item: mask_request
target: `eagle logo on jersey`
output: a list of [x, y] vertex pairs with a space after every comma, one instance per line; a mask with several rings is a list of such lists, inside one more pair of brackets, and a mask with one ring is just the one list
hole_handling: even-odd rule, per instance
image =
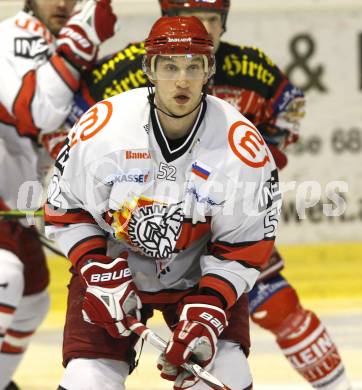
[[125, 240], [136, 251], [155, 259], [163, 259], [171, 257], [175, 249], [177, 241], [180, 235], [184, 215], [181, 202], [176, 204], [167, 204], [154, 201], [144, 197], [135, 198], [127, 202], [117, 211], [113, 212], [112, 225], [116, 239]]

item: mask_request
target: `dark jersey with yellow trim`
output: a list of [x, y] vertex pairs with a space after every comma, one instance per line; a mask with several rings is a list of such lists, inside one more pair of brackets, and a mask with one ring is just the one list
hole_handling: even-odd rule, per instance
[[[303, 97], [302, 92], [290, 83], [288, 79], [263, 51], [254, 47], [239, 46], [221, 42], [220, 46], [216, 54], [216, 73], [210, 84], [211, 93], [227, 101], [235, 107], [257, 126], [264, 130], [264, 127], [276, 127], [279, 117], [286, 113], [288, 105], [295, 99]], [[294, 126], [289, 126], [289, 131], [295, 132]], [[285, 123], [282, 127], [286, 127]]]
[[143, 42], [130, 44], [125, 48], [98, 61], [91, 70], [83, 74], [83, 78], [79, 92], [75, 96], [71, 112], [65, 123], [71, 128], [81, 115], [87, 111], [89, 107], [100, 101], [130, 90], [147, 86], [147, 78], [142, 69], [142, 58], [145, 52]]
[[129, 44], [126, 48], [100, 61], [90, 72], [86, 74], [84, 80], [89, 90], [90, 95], [95, 102], [105, 99], [136, 88], [143, 87], [147, 84], [147, 78], [142, 69], [142, 57], [145, 52], [143, 42]]

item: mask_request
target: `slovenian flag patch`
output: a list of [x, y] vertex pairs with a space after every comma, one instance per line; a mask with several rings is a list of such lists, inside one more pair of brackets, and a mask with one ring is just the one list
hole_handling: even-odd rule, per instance
[[192, 165], [192, 173], [193, 173], [198, 176], [205, 180], [207, 180], [211, 172], [209, 167], [208, 167], [201, 163], [197, 161]]

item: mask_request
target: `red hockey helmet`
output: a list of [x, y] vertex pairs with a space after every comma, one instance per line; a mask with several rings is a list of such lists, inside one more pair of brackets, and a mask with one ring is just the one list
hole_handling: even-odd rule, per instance
[[173, 16], [178, 15], [179, 11], [211, 11], [218, 12], [222, 14], [223, 26], [226, 31], [226, 21], [230, 6], [230, 0], [159, 0], [160, 5], [162, 13], [162, 15]]
[[207, 31], [201, 21], [197, 17], [173, 16], [171, 17], [165, 16], [157, 20], [152, 27], [148, 37], [145, 41], [145, 49], [146, 53], [144, 59], [144, 67], [145, 73], [150, 74], [152, 58], [158, 55], [182, 55], [186, 56], [193, 55], [202, 55], [205, 59], [205, 70], [210, 78], [214, 72], [214, 68], [215, 60], [213, 52], [214, 47], [213, 42]]
[[213, 42], [207, 31], [201, 21], [195, 17], [169, 17], [165, 16], [158, 19], [153, 25], [149, 35], [145, 42], [146, 55], [165, 54], [197, 54], [211, 56], [213, 53]]

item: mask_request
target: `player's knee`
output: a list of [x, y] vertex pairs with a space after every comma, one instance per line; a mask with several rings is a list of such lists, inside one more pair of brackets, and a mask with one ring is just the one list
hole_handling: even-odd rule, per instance
[[290, 327], [293, 327], [293, 324], [302, 322], [305, 315], [304, 310], [301, 306], [297, 295], [295, 291], [282, 276], [277, 276], [271, 280], [263, 283], [258, 283], [250, 297], [250, 309], [251, 319], [260, 326], [272, 332], [276, 335], [287, 332]]
[[1, 352], [10, 353], [14, 355], [23, 353], [27, 348], [34, 333], [45, 317], [48, 311], [50, 302], [47, 291], [42, 291], [44, 292], [23, 297], [18, 306], [12, 318], [11, 324], [7, 328], [3, 341]]
[[70, 361], [67, 366], [60, 384], [60, 389], [75, 390], [82, 388], [90, 390], [99, 390], [100, 388], [125, 390], [125, 386], [124, 384], [129, 372], [129, 366], [126, 362], [109, 359], [95, 359], [77, 358]]
[[[212, 366], [211, 365], [210, 373], [226, 384], [232, 389], [252, 390], [252, 377], [247, 359], [239, 344], [226, 340], [219, 339], [217, 344], [218, 350]], [[194, 390], [206, 390], [210, 388], [203, 382], [200, 381], [191, 388]]]
[[5, 292], [10, 287], [12, 282], [16, 282], [20, 284], [22, 290], [24, 286], [24, 278], [23, 274], [24, 268], [23, 264], [19, 258], [13, 253], [9, 251], [4, 249], [0, 249], [0, 255], [1, 269], [0, 282]]
[[[24, 285], [23, 264], [17, 256], [11, 252], [0, 248], [0, 261], [1, 265], [0, 282], [0, 334], [5, 334], [6, 330], [10, 327], [18, 305], [23, 295]], [[0, 345], [2, 341], [0, 338]]]
[[31, 329], [35, 330], [42, 322], [45, 318], [49, 310], [50, 304], [50, 299], [48, 291], [46, 289], [38, 293], [26, 296], [24, 296], [18, 308], [15, 319], [18, 327], [25, 329]]

